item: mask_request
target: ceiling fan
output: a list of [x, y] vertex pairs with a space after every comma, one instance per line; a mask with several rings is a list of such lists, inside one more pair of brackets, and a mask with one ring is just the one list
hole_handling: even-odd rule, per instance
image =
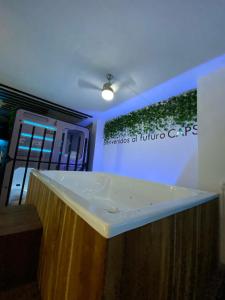
[[101, 95], [104, 100], [109, 101], [113, 100], [115, 93], [118, 89], [120, 90], [125, 87], [125, 88], [129, 88], [136, 83], [134, 81], [132, 78], [129, 78], [125, 81], [121, 81], [120, 83], [116, 83], [114, 79], [114, 77], [111, 73], [107, 73], [106, 76], [107, 81], [100, 87], [96, 84], [91, 82], [84, 79], [79, 79], [78, 82], [78, 86], [81, 88], [92, 90], [96, 90], [102, 93], [101, 94]]
[[107, 82], [104, 83], [102, 87], [103, 88], [100, 88], [96, 85], [88, 81], [81, 79], [78, 80], [78, 86], [82, 88], [96, 90], [101, 91], [102, 98], [107, 101], [109, 101], [113, 100], [114, 96], [114, 91], [112, 87], [112, 83], [113, 75], [109, 73], [106, 75]]

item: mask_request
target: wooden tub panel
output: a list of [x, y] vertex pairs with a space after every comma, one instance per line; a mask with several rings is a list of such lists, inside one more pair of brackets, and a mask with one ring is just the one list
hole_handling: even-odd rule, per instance
[[100, 299], [103, 288], [104, 264], [104, 257], [106, 250], [107, 240], [101, 236], [85, 222], [72, 210], [41, 182], [37, 180], [34, 176], [31, 176], [28, 196], [26, 201], [36, 206], [44, 229], [40, 254], [39, 271], [39, 285], [41, 292], [42, 300], [66, 300], [68, 299], [79, 300], [83, 299], [88, 300]]
[[44, 228], [39, 266], [39, 284], [43, 300], [171, 300], [202, 300], [206, 286], [218, 264], [218, 224], [219, 218], [218, 199], [124, 233], [109, 239], [105, 239], [93, 229], [41, 182], [31, 174], [30, 185], [27, 201], [36, 206]]
[[[107, 268], [104, 295], [104, 300], [129, 299], [149, 299], [149, 295], [151, 295], [152, 299], [168, 299], [172, 289], [172, 278], [168, 276], [173, 264], [173, 235], [173, 218], [166, 218], [159, 221], [155, 222], [134, 230], [125, 233], [109, 240], [109, 245], [107, 259]], [[118, 261], [117, 257], [121, 258]]]

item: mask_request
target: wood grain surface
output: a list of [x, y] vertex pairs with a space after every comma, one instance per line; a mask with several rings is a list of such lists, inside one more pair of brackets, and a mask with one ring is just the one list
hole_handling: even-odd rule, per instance
[[106, 252], [107, 241], [93, 229], [42, 183], [32, 176], [31, 177], [29, 191], [27, 199], [28, 203], [31, 203], [36, 206], [38, 212], [43, 225], [43, 235], [41, 249], [39, 268], [39, 283], [42, 300], [65, 300], [69, 299], [78, 300], [84, 299], [89, 300], [101, 299], [104, 280], [104, 259]]
[[36, 206], [44, 228], [39, 267], [39, 283], [42, 296], [42, 300], [155, 300], [195, 300], [202, 299], [206, 287], [218, 264], [218, 224], [219, 218], [218, 199], [207, 203], [124, 233], [110, 239], [105, 239], [93, 229], [41, 182], [32, 175], [28, 195], [28, 202]]

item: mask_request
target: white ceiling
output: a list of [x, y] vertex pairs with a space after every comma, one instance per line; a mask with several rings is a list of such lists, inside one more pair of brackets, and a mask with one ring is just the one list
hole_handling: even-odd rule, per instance
[[[0, 82], [31, 93], [71, 108], [88, 112], [105, 111], [120, 103], [177, 75], [199, 64], [225, 53], [225, 0], [94, 0], [41, 0], [37, 1], [25, 0], [0, 0]], [[114, 86], [117, 90], [114, 101], [109, 103], [101, 99], [99, 90], [83, 88], [87, 81], [101, 88], [105, 80], [105, 75], [108, 71], [113, 74], [116, 82]]]

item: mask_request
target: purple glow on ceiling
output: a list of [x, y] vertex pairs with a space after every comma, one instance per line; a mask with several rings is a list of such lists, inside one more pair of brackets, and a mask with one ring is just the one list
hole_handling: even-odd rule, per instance
[[128, 113], [142, 108], [148, 105], [164, 100], [182, 93], [191, 89], [197, 88], [197, 83], [199, 78], [208, 74], [224, 66], [225, 66], [225, 54], [200, 65], [181, 74], [167, 81], [132, 98], [112, 108], [105, 112], [101, 113], [92, 113], [95, 119], [108, 120]]

